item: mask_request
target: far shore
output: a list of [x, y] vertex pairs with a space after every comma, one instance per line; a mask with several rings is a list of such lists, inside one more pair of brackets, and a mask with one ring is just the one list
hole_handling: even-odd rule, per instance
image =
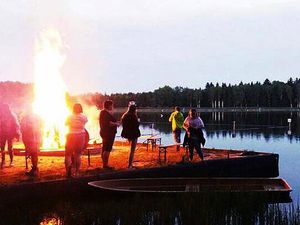
[[[198, 112], [300, 112], [300, 108], [280, 107], [233, 107], [213, 108], [202, 107], [198, 108], [194, 107], [196, 108]], [[174, 111], [174, 107], [140, 107], [139, 106], [138, 111], [144, 113], [170, 113]], [[118, 107], [120, 108], [115, 108], [115, 112], [123, 113], [128, 109], [125, 107]], [[188, 112], [188, 110], [192, 107], [181, 107], [183, 113], [184, 112]]]

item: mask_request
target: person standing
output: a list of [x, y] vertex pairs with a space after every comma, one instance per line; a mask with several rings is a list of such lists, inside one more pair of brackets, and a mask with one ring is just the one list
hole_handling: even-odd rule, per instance
[[194, 149], [196, 149], [196, 151], [199, 156], [202, 160], [204, 160], [203, 151], [202, 153], [201, 147], [201, 143], [202, 143], [204, 147], [205, 141], [205, 140], [203, 136], [202, 128], [204, 127], [204, 124], [202, 120], [197, 114], [196, 109], [190, 109], [187, 117], [184, 122], [183, 127], [186, 131], [186, 137], [184, 142], [187, 142], [189, 149], [190, 156], [190, 160], [194, 159], [193, 158]]
[[[174, 141], [176, 144], [180, 144], [181, 142], [181, 130], [183, 126], [184, 118], [182, 113], [181, 112], [180, 107], [176, 106], [175, 109], [175, 111], [171, 114], [169, 118], [169, 123], [170, 121], [172, 125], [172, 129], [174, 140]], [[181, 149], [180, 148], [180, 146], [178, 146], [177, 150]]]
[[113, 169], [112, 167], [108, 166], [108, 162], [110, 154], [112, 148], [119, 123], [112, 114], [113, 106], [113, 102], [110, 100], [106, 100], [104, 103], [103, 108], [100, 112], [99, 119], [100, 131], [100, 135], [102, 139], [102, 153], [101, 155], [104, 169]]
[[3, 168], [5, 164], [5, 147], [7, 142], [7, 145], [8, 151], [10, 158], [10, 166], [13, 166], [13, 155], [14, 157], [13, 150], [13, 140], [14, 138], [19, 139], [20, 135], [20, 126], [18, 120], [16, 116], [10, 109], [8, 104], [2, 104], [0, 107], [0, 144], [2, 159], [1, 164], [1, 168]]
[[71, 177], [72, 175], [72, 163], [75, 168], [75, 176], [78, 176], [81, 164], [81, 156], [82, 152], [86, 146], [86, 141], [87, 143], [86, 136], [87, 138], [86, 133], [85, 125], [88, 121], [87, 117], [83, 114], [83, 110], [81, 104], [77, 103], [73, 105], [73, 113], [66, 120], [66, 126], [68, 126], [69, 130], [67, 136], [67, 138], [65, 148], [65, 165], [67, 177]]
[[121, 134], [122, 138], [127, 138], [131, 145], [130, 151], [128, 168], [132, 170], [132, 165], [138, 137], [140, 137], [141, 134], [139, 128], [139, 122], [137, 114], [137, 109], [135, 103], [136, 102], [129, 102], [128, 110], [122, 115], [121, 120], [123, 128]]
[[21, 121], [21, 128], [22, 140], [24, 144], [27, 157], [28, 156], [30, 156], [31, 161], [32, 165], [32, 169], [28, 172], [26, 172], [26, 175], [34, 177], [36, 177], [39, 175], [38, 162], [38, 155], [40, 148], [42, 144], [42, 122], [41, 118], [30, 109], [23, 117]]

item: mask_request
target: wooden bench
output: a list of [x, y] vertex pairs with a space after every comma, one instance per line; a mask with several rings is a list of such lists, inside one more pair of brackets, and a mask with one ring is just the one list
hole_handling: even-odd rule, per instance
[[164, 153], [164, 162], [166, 162], [166, 159], [167, 149], [171, 147], [179, 147], [183, 144], [177, 143], [179, 144], [162, 145], [160, 145], [158, 146], [159, 152], [159, 160], [160, 158], [160, 154], [163, 153]]
[[146, 139], [147, 150], [148, 152], [148, 145], [151, 144], [152, 152], [154, 148], [155, 149], [157, 145], [158, 142], [160, 146], [161, 144], [161, 137], [157, 136], [154, 136]]

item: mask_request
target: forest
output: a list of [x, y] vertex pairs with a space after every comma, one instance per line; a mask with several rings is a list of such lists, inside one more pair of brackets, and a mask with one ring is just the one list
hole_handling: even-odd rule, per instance
[[[136, 101], [139, 107], [171, 107], [176, 105], [184, 107], [207, 107], [212, 108], [235, 107], [289, 107], [300, 108], [300, 78], [292, 79], [291, 77], [287, 82], [277, 81], [271, 81], [267, 78], [263, 83], [257, 82], [245, 83], [241, 82], [233, 85], [224, 83], [220, 84], [207, 83], [204, 89], [199, 88], [177, 87], [164, 86], [153, 91], [133, 93], [113, 93], [109, 95], [101, 93], [89, 93], [76, 96], [67, 95], [66, 97], [70, 103], [78, 101], [90, 105], [95, 105], [101, 109], [104, 100], [109, 99], [113, 100], [116, 107], [126, 107], [129, 101]], [[33, 101], [34, 92], [33, 89], [34, 85], [17, 82], [5, 81], [7, 82], [0, 82], [0, 102], [4, 102], [9, 103], [12, 107], [17, 108]]]

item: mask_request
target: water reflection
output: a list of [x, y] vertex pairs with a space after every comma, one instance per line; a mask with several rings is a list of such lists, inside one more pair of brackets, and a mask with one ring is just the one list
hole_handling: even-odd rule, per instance
[[42, 225], [61, 225], [63, 224], [61, 218], [60, 220], [59, 216], [55, 215], [51, 215], [49, 216], [45, 216], [39, 224]]
[[[208, 136], [214, 136], [218, 137], [221, 135], [224, 137], [242, 137], [258, 138], [263, 137], [267, 140], [274, 138], [287, 137], [291, 140], [299, 141], [300, 137], [300, 116], [299, 112], [295, 113], [271, 112], [264, 113], [236, 112], [232, 113], [228, 112], [211, 112], [207, 113], [202, 113], [200, 115], [205, 123], [206, 127], [205, 129]], [[142, 123], [140, 128], [147, 134], [159, 133], [164, 134], [171, 134], [171, 128], [168, 119], [169, 114], [165, 114], [161, 117], [160, 113], [139, 113], [140, 118]], [[290, 117], [292, 122], [291, 121], [290, 127], [288, 121]]]
[[[254, 195], [244, 195], [240, 196], [219, 194], [209, 195], [204, 194], [198, 195], [146, 196], [138, 195], [123, 196], [114, 194], [110, 195], [103, 193], [85, 198], [80, 197], [79, 192], [77, 196], [73, 196], [70, 198], [54, 199], [47, 201], [36, 200], [30, 203], [17, 202], [15, 207], [10, 209], [9, 215], [16, 215], [8, 217], [0, 211], [1, 219], [0, 224], [54, 224], [58, 225], [62, 224], [66, 225], [73, 224], [79, 225], [83, 224], [104, 225], [130, 225], [134, 224], [147, 225], [161, 224], [168, 225], [217, 224], [252, 224], [297, 224], [291, 222], [300, 217], [299, 211], [299, 207], [292, 208], [291, 205], [269, 204], [260, 196]], [[18, 211], [18, 207], [22, 207], [22, 213]], [[274, 220], [275, 216], [280, 219]]]

